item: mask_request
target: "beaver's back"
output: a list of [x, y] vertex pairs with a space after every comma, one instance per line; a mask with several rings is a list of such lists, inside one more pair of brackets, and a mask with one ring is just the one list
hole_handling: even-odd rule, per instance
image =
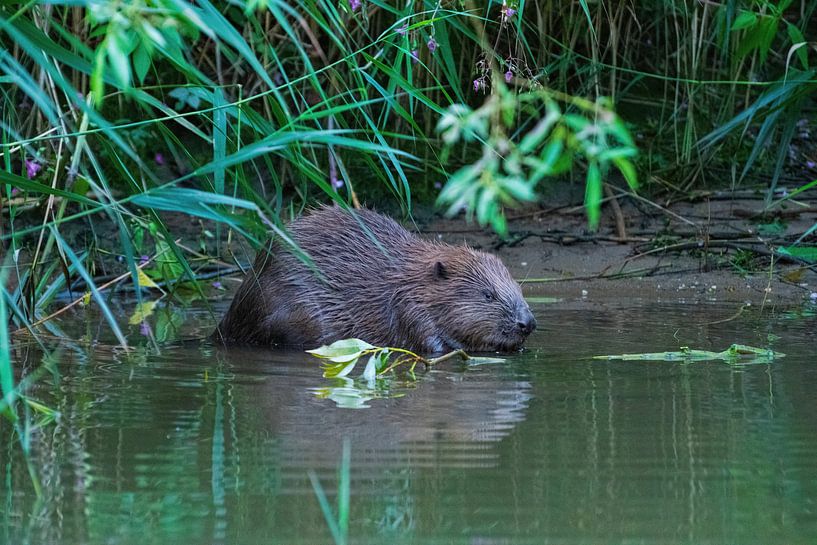
[[[267, 251], [261, 251], [214, 335], [217, 340], [230, 343], [297, 345], [312, 346], [365, 332], [369, 342], [375, 343], [395, 340], [387, 330], [400, 327], [393, 308], [393, 298], [410, 268], [410, 262], [430, 244], [411, 234], [393, 220], [368, 210], [358, 210], [350, 213], [336, 207], [322, 207], [293, 221], [288, 228], [291, 238], [311, 262], [306, 263], [281, 241], [273, 242]], [[411, 342], [407, 337], [400, 342]]]
[[413, 235], [392, 219], [365, 209], [348, 212], [336, 207], [322, 207], [292, 222], [289, 227], [289, 232], [299, 248], [306, 253], [321, 272], [329, 284], [337, 289], [362, 281], [371, 282], [371, 276], [360, 272], [399, 267], [408, 258], [414, 255], [428, 243]]

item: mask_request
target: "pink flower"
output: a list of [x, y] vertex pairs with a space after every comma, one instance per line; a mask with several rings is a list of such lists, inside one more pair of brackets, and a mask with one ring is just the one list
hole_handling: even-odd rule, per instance
[[511, 19], [515, 14], [516, 13], [516, 9], [503, 5], [501, 12], [503, 21]]
[[510, 70], [508, 70], [504, 75], [506, 83], [510, 83], [513, 77], [512, 71]]
[[142, 321], [140, 325], [140, 333], [142, 336], [149, 337], [151, 334], [151, 330], [150, 326], [147, 321]]
[[436, 41], [432, 36], [427, 42], [427, 46], [429, 50], [432, 54], [437, 50], [438, 45]]
[[405, 23], [405, 24], [397, 29], [396, 28], [396, 33], [402, 36], [406, 35], [408, 31], [408, 23]]
[[416, 64], [417, 63], [419, 62], [419, 54], [418, 50], [415, 49], [410, 52], [410, 54], [412, 58], [412, 63]]
[[479, 79], [475, 79], [473, 82], [474, 91], [478, 93], [482, 85], [482, 81]]
[[150, 259], [148, 255], [141, 255], [139, 261], [139, 266], [142, 266], [148, 263]]
[[161, 166], [165, 165], [165, 160], [163, 154], [160, 152], [156, 152], [154, 156], [154, 160], [156, 164]]
[[28, 179], [32, 179], [37, 176], [37, 175], [42, 169], [42, 165], [32, 160], [26, 159], [25, 164], [26, 174]]
[[19, 189], [15, 187], [12, 187], [11, 189], [11, 193], [10, 193], [12, 197], [18, 194], [19, 193]]
[[351, 8], [353, 12], [358, 10], [361, 6], [363, 1], [359, 0], [349, 0], [349, 3]]

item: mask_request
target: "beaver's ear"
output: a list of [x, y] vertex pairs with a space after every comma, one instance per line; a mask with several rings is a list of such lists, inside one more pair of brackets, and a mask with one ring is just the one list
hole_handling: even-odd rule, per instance
[[437, 260], [434, 265], [434, 278], [438, 280], [443, 280], [448, 278], [449, 274], [447, 269], [443, 263]]

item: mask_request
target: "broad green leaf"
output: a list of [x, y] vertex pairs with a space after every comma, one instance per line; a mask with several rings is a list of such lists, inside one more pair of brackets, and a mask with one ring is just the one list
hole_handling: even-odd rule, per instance
[[378, 355], [377, 369], [376, 369], [378, 373], [382, 372], [388, 365], [391, 354], [391, 352], [388, 348], [384, 348]]
[[496, 211], [496, 202], [495, 200], [497, 192], [496, 188], [493, 186], [489, 186], [482, 191], [477, 205], [476, 212], [478, 222], [483, 225], [487, 224]]
[[622, 174], [627, 182], [629, 187], [635, 191], [638, 187], [638, 183], [636, 170], [632, 162], [622, 157], [616, 157], [612, 159], [616, 167]]
[[592, 122], [587, 118], [581, 115], [575, 114], [566, 114], [561, 117], [567, 126], [571, 128], [575, 132], [580, 132], [590, 126]]
[[123, 38], [118, 33], [106, 39], [102, 46], [107, 48], [107, 55], [117, 80], [121, 87], [126, 88], [130, 86], [130, 63], [127, 54], [122, 46]]
[[752, 26], [756, 23], [757, 19], [757, 15], [750, 11], [742, 11], [735, 20], [732, 26], [731, 30], [734, 31], [744, 29]]
[[500, 180], [502, 189], [506, 191], [517, 201], [530, 202], [535, 200], [536, 196], [532, 186], [523, 179], [515, 177], [505, 177]]
[[335, 342], [329, 345], [324, 345], [318, 348], [311, 350], [307, 350], [306, 352], [321, 358], [327, 359], [334, 362], [347, 362], [358, 359], [362, 352], [366, 350], [374, 349], [374, 346], [360, 339], [353, 338], [351, 339], [343, 339]]
[[146, 76], [151, 64], [151, 59], [147, 48], [144, 44], [140, 44], [134, 51], [132, 59], [136, 76], [140, 83], [143, 84]]
[[374, 354], [369, 357], [367, 364], [361, 376], [365, 381], [371, 381], [375, 379], [377, 374], [377, 369], [380, 359], [378, 355]]
[[155, 289], [160, 289], [159, 287], [142, 269], [138, 269], [137, 274], [137, 278], [139, 287]]
[[806, 48], [800, 46], [800, 44], [804, 44], [808, 42], [798, 27], [790, 23], [787, 23], [787, 32], [792, 42], [792, 47], [796, 48], [798, 56], [805, 70], [808, 69], [808, 57]]
[[525, 136], [519, 144], [520, 151], [524, 154], [530, 153], [537, 149], [542, 142], [548, 137], [551, 131], [561, 117], [561, 112], [555, 105], [548, 108], [546, 116], [533, 127]]
[[179, 278], [184, 274], [184, 269], [169, 244], [162, 240], [157, 240], [155, 243], [156, 252], [157, 256], [154, 261], [158, 272], [164, 280], [174, 280]]

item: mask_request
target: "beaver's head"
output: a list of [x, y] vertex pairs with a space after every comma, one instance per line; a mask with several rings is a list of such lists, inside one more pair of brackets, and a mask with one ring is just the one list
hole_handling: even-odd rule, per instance
[[458, 247], [455, 251], [439, 255], [433, 266], [434, 281], [439, 300], [430, 303], [435, 310], [438, 327], [467, 350], [478, 351], [511, 351], [518, 350], [532, 331], [536, 328], [536, 321], [517, 284], [499, 258], [493, 255], [475, 251], [465, 247]]

